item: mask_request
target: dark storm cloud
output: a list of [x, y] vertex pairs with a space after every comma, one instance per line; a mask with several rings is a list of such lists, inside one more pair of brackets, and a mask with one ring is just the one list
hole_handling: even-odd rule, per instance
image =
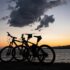
[[43, 27], [48, 27], [49, 25], [49, 23], [53, 23], [55, 19], [54, 19], [52, 14], [51, 16], [45, 15], [43, 19], [41, 19], [40, 24], [35, 30], [37, 30]]
[[14, 10], [15, 8], [10, 5], [8, 5], [8, 9], [10, 10]]
[[3, 16], [5, 17], [1, 17], [0, 20], [0, 21], [5, 20], [9, 18], [9, 16]]
[[[16, 5], [14, 11], [13, 9], [10, 15], [10, 17], [9, 22], [10, 26], [19, 27], [23, 27], [29, 25], [34, 23], [32, 22], [35, 22], [43, 15], [45, 11], [53, 7], [55, 7], [62, 4], [62, 0], [51, 0], [53, 1], [49, 0], [10, 0], [13, 1], [17, 4]], [[53, 22], [54, 20], [52, 16], [47, 16], [46, 18], [46, 14], [43, 19], [39, 21], [41, 22], [40, 25], [36, 28], [38, 29], [42, 27], [43, 26], [47, 27], [49, 22]], [[12, 8], [12, 7], [11, 6], [11, 8]]]

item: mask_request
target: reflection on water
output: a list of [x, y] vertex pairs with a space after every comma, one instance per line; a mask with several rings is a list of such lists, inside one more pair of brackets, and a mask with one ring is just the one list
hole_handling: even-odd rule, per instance
[[61, 62], [70, 63], [70, 49], [54, 49], [56, 54], [56, 58], [55, 62]]
[[[66, 63], [70, 63], [70, 49], [54, 49], [56, 55], [55, 62], [55, 63], [58, 62], [58, 63], [62, 62]], [[18, 55], [18, 59], [20, 57], [21, 59], [21, 56]], [[6, 57], [3, 56], [4, 60]], [[48, 61], [50, 59], [49, 57]], [[46, 51], [46, 50], [45, 49], [45, 51]], [[50, 54], [50, 53], [49, 52], [49, 54]], [[11, 56], [10, 55], [10, 57], [11, 57]], [[51, 57], [51, 56], [50, 55], [50, 57]], [[46, 59], [47, 61], [47, 58]]]

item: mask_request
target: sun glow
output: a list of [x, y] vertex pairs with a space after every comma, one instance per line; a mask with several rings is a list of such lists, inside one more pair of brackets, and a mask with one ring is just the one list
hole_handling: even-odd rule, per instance
[[[59, 46], [70, 45], [70, 39], [57, 38], [52, 37], [54, 38], [46, 38], [45, 35], [41, 41], [40, 41], [38, 45], [43, 45], [44, 44], [48, 45], [52, 47], [55, 46]], [[0, 43], [0, 47], [3, 47], [8, 45], [10, 43], [6, 40], [8, 39], [1, 41]], [[36, 44], [37, 39], [33, 38], [34, 39], [30, 39], [29, 41], [35, 43]], [[20, 44], [22, 43], [18, 43], [16, 44]]]

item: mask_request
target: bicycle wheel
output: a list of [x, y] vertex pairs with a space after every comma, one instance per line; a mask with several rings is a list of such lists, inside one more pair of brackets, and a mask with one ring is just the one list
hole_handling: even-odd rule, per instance
[[29, 55], [27, 57], [28, 62], [33, 62], [34, 56], [33, 58], [33, 54], [29, 49], [29, 53], [28, 51]]
[[24, 53], [25, 52], [24, 56], [26, 61], [31, 62], [30, 59], [31, 57], [30, 52], [30, 48], [29, 47], [25, 47]]
[[24, 61], [25, 59], [24, 55], [25, 53], [25, 47], [21, 46], [18, 46], [14, 48], [14, 56], [15, 60], [20, 61]]
[[13, 57], [13, 47], [7, 46], [5, 47], [2, 49], [1, 49], [0, 53], [0, 57], [1, 61], [5, 62], [9, 62], [12, 61]]
[[[41, 47], [40, 45], [41, 49], [39, 51], [39, 58], [40, 62], [48, 63], [52, 64], [50, 63], [54, 63], [55, 59], [55, 53], [52, 47], [51, 47], [47, 45], [42, 45]], [[40, 52], [41, 50], [41, 54]]]
[[[35, 49], [30, 48], [28, 59], [29, 59], [29, 62], [39, 62], [38, 55], [38, 53], [36, 49], [34, 48]], [[37, 47], [37, 49], [38, 49], [38, 48]], [[35, 52], [35, 50], [36, 50], [36, 51]]]

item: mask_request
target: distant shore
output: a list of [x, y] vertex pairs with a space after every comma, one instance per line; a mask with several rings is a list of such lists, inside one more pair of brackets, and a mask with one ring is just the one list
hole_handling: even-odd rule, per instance
[[[54, 47], [50, 46], [51, 47], [54, 49], [70, 49], [70, 45], [66, 45], [64, 46], [52, 46]], [[0, 49], [4, 48], [5, 47], [1, 47], [0, 45]]]
[[12, 62], [6, 63], [0, 62], [0, 69], [3, 70], [5, 69], [10, 70], [63, 70], [63, 69], [67, 70], [65, 69], [70, 70], [70, 63], [56, 63], [49, 65], [51, 64], [38, 63], [28, 63], [24, 62], [26, 63], [22, 62]]

